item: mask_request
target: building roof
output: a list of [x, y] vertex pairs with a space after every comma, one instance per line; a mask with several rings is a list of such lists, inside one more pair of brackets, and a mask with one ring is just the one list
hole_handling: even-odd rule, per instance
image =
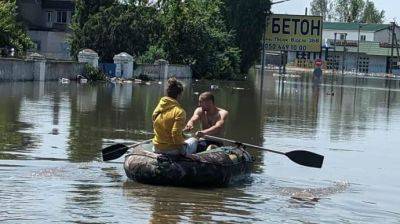
[[42, 4], [42, 8], [47, 9], [55, 9], [64, 10], [73, 11], [74, 9], [74, 2], [72, 1], [59, 1], [43, 0]]
[[[323, 29], [338, 30], [358, 30], [359, 28], [359, 23], [350, 23], [332, 22], [324, 22], [323, 27]], [[360, 26], [360, 30], [364, 31], [368, 31], [375, 32], [385, 29], [387, 29], [392, 25], [388, 24], [364, 24], [360, 23], [361, 27]]]

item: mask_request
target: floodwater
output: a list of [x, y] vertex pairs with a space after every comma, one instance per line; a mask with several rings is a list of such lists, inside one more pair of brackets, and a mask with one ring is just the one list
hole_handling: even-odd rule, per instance
[[224, 137], [281, 151], [306, 150], [325, 155], [325, 161], [322, 169], [309, 168], [298, 165], [281, 155], [250, 149], [251, 154], [257, 159], [250, 179], [225, 188], [201, 189], [149, 186], [127, 180], [122, 165], [122, 158], [111, 162], [101, 162], [101, 149], [115, 143], [131, 143], [135, 141], [151, 138], [151, 113], [163, 91], [164, 85], [155, 83], [150, 85], [101, 83], [96, 85], [71, 83], [0, 83], [0, 223], [7, 223], [185, 223], [189, 222], [262, 223], [400, 223], [400, 103], [399, 80], [328, 77], [320, 84], [313, 85], [309, 76], [285, 78], [268, 74], [260, 88], [260, 80], [241, 82], [186, 82], [182, 105], [190, 115], [194, 110], [198, 93], [209, 89], [211, 84], [219, 86], [214, 90], [217, 104], [230, 111]]

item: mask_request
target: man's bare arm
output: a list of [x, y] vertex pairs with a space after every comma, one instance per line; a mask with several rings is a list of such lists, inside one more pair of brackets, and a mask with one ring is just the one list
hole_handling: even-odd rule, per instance
[[193, 115], [189, 121], [187, 123], [184, 129], [184, 131], [190, 131], [192, 130], [195, 123], [197, 121], [201, 118], [200, 117], [202, 110], [201, 108], [196, 108], [196, 110], [195, 110]]

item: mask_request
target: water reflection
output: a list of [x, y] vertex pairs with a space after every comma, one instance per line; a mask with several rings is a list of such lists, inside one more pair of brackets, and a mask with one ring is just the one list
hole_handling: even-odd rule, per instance
[[233, 221], [238, 222], [246, 220], [247, 222], [262, 221], [256, 218], [252, 218], [252, 209], [242, 205], [255, 201], [252, 195], [246, 194], [241, 188], [217, 189], [194, 189], [167, 187], [157, 187], [147, 188], [143, 185], [129, 181], [125, 181], [123, 187], [124, 196], [132, 203], [143, 203], [150, 204], [151, 216], [148, 223], [172, 223], [189, 222], [194, 223], [198, 222], [203, 223], [208, 223], [216, 220], [223, 219], [227, 222]]

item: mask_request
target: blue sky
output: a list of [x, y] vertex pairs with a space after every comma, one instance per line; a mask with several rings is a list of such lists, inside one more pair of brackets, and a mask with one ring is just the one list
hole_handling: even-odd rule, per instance
[[[280, 3], [282, 4], [277, 4], [272, 7], [272, 12], [274, 13], [285, 14], [304, 14], [305, 10], [305, 7], [309, 7], [311, 0], [291, 0], [290, 2]], [[400, 1], [398, 0], [373, 0], [376, 6], [379, 10], [385, 10], [385, 21], [388, 22], [393, 21], [394, 17], [399, 24], [400, 22], [400, 9], [399, 11], [400, 6], [399, 5]], [[274, 0], [272, 1], [276, 1], [278, 0]]]

